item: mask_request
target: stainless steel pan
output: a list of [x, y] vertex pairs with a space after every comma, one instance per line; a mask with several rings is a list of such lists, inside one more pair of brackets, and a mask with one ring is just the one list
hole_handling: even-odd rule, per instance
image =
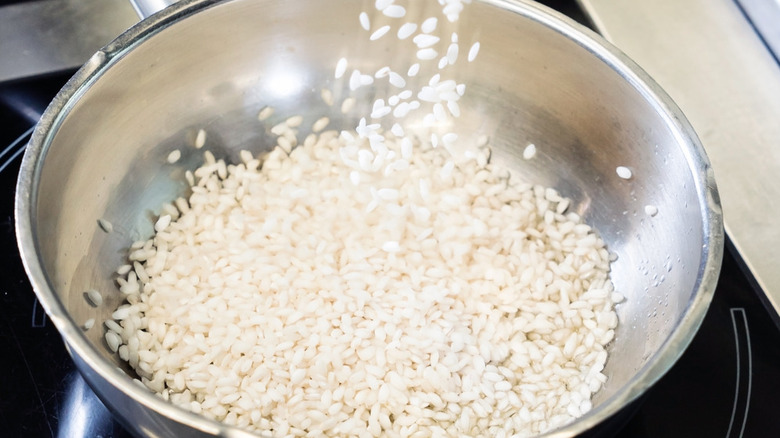
[[[122, 263], [129, 243], [152, 233], [151, 217], [161, 205], [186, 191], [182, 172], [199, 164], [200, 153], [189, 147], [175, 167], [166, 163], [167, 153], [190, 142], [200, 127], [209, 131], [208, 145], [215, 153], [233, 160], [240, 148], [267, 149], [272, 137], [257, 121], [258, 110], [269, 104], [279, 117], [302, 114], [308, 122], [329, 114], [336, 128], [354, 128], [358, 114], [366, 113], [374, 91], [363, 90], [357, 107], [346, 115], [322, 102], [320, 89], [331, 88], [337, 102], [348, 94], [347, 79], [333, 79], [335, 60], [348, 55], [362, 71], [374, 71], [394, 60], [413, 59], [411, 47], [390, 37], [370, 44], [356, 17], [369, 2], [332, 0], [184, 1], [146, 19], [95, 54], [56, 96], [37, 127], [25, 155], [17, 186], [16, 219], [19, 246], [26, 268], [42, 304], [61, 333], [78, 368], [96, 392], [129, 429], [143, 436], [250, 436], [243, 432], [174, 407], [133, 383], [131, 370], [105, 347], [101, 324], [122, 299], [114, 284], [114, 269]], [[548, 436], [571, 436], [596, 426], [636, 398], [662, 376], [683, 352], [700, 324], [712, 296], [722, 257], [723, 236], [719, 199], [708, 160], [688, 122], [671, 100], [641, 69], [598, 36], [554, 12], [528, 1], [486, 0], [471, 3], [456, 29], [463, 40], [479, 39], [482, 45], [479, 61], [466, 66], [456, 75], [469, 85], [457, 126], [449, 127], [466, 140], [489, 134], [494, 148], [493, 157], [530, 181], [552, 186], [573, 200], [573, 209], [599, 230], [610, 248], [620, 256], [613, 264], [614, 284], [628, 299], [617, 307], [620, 321], [605, 372], [609, 379], [588, 415]], [[82, 292], [94, 287], [104, 291], [106, 303], [97, 309], [88, 305]], [[522, 160], [522, 148], [532, 141], [540, 150], [534, 160]], [[631, 167], [634, 177], [626, 181], [616, 176], [616, 166]], [[99, 218], [113, 222], [114, 232], [106, 235], [97, 225]], [[87, 318], [96, 318], [96, 327], [86, 332], [79, 327]], [[655, 205], [659, 212], [654, 218], [644, 213], [644, 205]]]

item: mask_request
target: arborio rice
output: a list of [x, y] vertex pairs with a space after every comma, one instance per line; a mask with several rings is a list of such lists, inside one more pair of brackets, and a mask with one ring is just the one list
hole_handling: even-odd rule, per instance
[[387, 132], [386, 155], [406, 158], [387, 175], [360, 164], [360, 146], [329, 130], [287, 153], [278, 147], [260, 160], [243, 151], [241, 165], [227, 165], [206, 152], [204, 165], [196, 171], [191, 196], [159, 219], [153, 239], [135, 244], [129, 257], [135, 268], [118, 280], [129, 302], [117, 308], [106, 335], [110, 346], [135, 369], [145, 385], [173, 403], [215, 419], [276, 436], [530, 436], [567, 423], [591, 408], [590, 398], [606, 379], [602, 372], [617, 321], [612, 301], [621, 299], [608, 279], [609, 255], [600, 237], [574, 213], [566, 213], [568, 203], [553, 190], [518, 182], [482, 155], [457, 162], [444, 150], [422, 143], [402, 153], [400, 142]]

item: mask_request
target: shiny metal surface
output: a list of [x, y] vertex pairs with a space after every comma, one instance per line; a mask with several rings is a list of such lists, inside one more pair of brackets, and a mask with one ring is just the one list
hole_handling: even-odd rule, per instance
[[617, 2], [610, 0], [580, 0], [601, 33], [640, 64], [677, 102], [696, 130], [706, 149], [718, 178], [727, 233], [764, 294], [767, 303], [780, 326], [780, 230], [777, 225], [780, 214], [780, 186], [777, 182], [780, 166], [780, 67], [733, 0], [649, 0], [630, 2]]
[[[218, 156], [236, 158], [241, 147], [260, 152], [272, 144], [271, 126], [291, 115], [302, 114], [306, 127], [323, 115], [330, 115], [333, 129], [352, 128], [386, 83], [359, 90], [357, 107], [344, 116], [337, 106], [349, 94], [348, 78], [332, 79], [336, 60], [345, 55], [362, 71], [374, 71], [388, 63], [387, 57], [412, 60], [415, 47], [390, 37], [370, 43], [356, 18], [363, 4], [331, 0], [283, 1], [241, 1], [185, 0], [142, 22], [92, 57], [55, 99], [34, 133], [23, 162], [16, 197], [17, 236], [25, 266], [40, 300], [63, 336], [86, 380], [132, 431], [147, 436], [239, 436], [247, 434], [176, 408], [132, 383], [130, 370], [106, 349], [100, 328], [84, 332], [78, 326], [91, 317], [101, 324], [122, 299], [114, 283], [114, 269], [123, 262], [129, 243], [152, 233], [152, 218], [162, 203], [186, 192], [183, 173], [201, 163], [200, 151], [190, 147], [199, 128], [208, 130], [208, 148]], [[618, 307], [620, 322], [606, 370], [609, 380], [586, 417], [548, 436], [572, 436], [601, 422], [646, 390], [675, 362], [695, 333], [711, 299], [720, 266], [723, 238], [719, 201], [709, 163], [692, 129], [670, 99], [633, 63], [594, 34], [554, 12], [531, 2], [488, 0], [473, 3], [456, 28], [462, 41], [481, 41], [480, 62], [464, 64], [453, 76], [468, 86], [457, 125], [442, 129], [455, 130], [464, 143], [489, 134], [496, 159], [511, 168], [520, 178], [551, 186], [573, 199], [572, 209], [597, 228], [618, 258], [613, 265], [613, 282], [628, 299]], [[105, 303], [99, 309], [87, 305], [82, 293], [91, 287], [103, 291]], [[537, 144], [538, 154], [531, 162], [520, 157], [528, 141]], [[268, 104], [277, 110], [265, 124], [257, 120], [258, 111]], [[319, 96], [323, 86], [333, 91], [337, 104], [330, 108]], [[630, 166], [635, 176], [626, 181], [615, 174], [616, 166]], [[408, 19], [420, 21], [431, 13], [424, 8], [409, 11]], [[183, 158], [173, 166], [166, 161], [167, 154], [180, 147]], [[114, 233], [106, 234], [97, 225], [98, 218], [113, 222]], [[654, 218], [643, 212], [648, 203], [659, 207]], [[410, 130], [419, 120], [405, 120]]]
[[763, 40], [773, 53], [776, 59], [780, 61], [780, 0], [735, 0], [744, 12], [760, 35], [761, 39]]
[[174, 3], [177, 0], [129, 0], [137, 14], [141, 19], [148, 17], [157, 12]]
[[137, 22], [137, 18], [128, 2], [123, 0], [42, 0], [15, 4], [0, 7], [0, 82], [77, 68], [84, 64], [96, 51]]

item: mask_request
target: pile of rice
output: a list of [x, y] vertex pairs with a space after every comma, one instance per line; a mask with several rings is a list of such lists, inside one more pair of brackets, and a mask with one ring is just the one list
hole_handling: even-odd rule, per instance
[[[461, 157], [447, 151], [458, 139], [454, 133], [415, 135], [405, 132], [400, 120], [412, 111], [430, 111], [422, 119], [427, 127], [461, 115], [458, 102], [466, 87], [442, 76], [458, 60], [458, 35], [453, 32], [443, 43], [447, 49], [437, 63], [437, 19], [425, 19], [416, 38], [417, 24], [403, 23], [396, 36], [418, 45], [417, 60], [436, 62], [435, 74], [415, 94], [389, 65], [370, 75], [354, 70], [348, 77], [351, 91], [385, 78], [402, 92], [374, 102], [371, 112], [352, 132], [328, 131], [311, 135], [298, 147], [294, 128], [303, 122], [299, 115], [272, 127], [280, 142], [272, 152], [258, 158], [243, 150], [240, 164], [230, 165], [206, 151], [204, 165], [188, 175], [192, 196], [164, 205], [151, 240], [133, 243], [127, 264], [118, 269], [120, 290], [127, 298], [106, 323], [106, 344], [137, 371], [143, 384], [163, 398], [206, 417], [278, 437], [321, 436], [358, 437], [532, 436], [566, 424], [591, 409], [591, 397], [607, 379], [602, 372], [618, 320], [613, 305], [622, 299], [609, 281], [609, 254], [598, 234], [567, 208], [570, 202], [551, 189], [525, 184], [488, 161], [489, 151], [477, 144]], [[406, 10], [391, 0], [377, 0], [375, 6], [385, 17], [402, 18]], [[438, 0], [448, 21], [456, 21], [466, 0]], [[360, 14], [360, 23], [374, 41], [389, 32], [388, 24], [373, 30], [367, 13]], [[337, 61], [335, 78], [347, 77], [347, 60]], [[325, 116], [314, 123], [312, 132], [323, 130], [330, 121]], [[408, 79], [427, 69], [417, 63], [407, 71]], [[479, 51], [479, 42], [473, 42], [467, 60], [471, 63]], [[396, 120], [391, 129], [366, 119]], [[522, 155], [530, 160], [537, 150], [530, 144]], [[200, 131], [195, 147], [205, 146], [205, 131]], [[265, 107], [258, 118], [266, 120], [273, 110]], [[167, 162], [175, 163], [181, 154], [173, 152]]]
[[417, 143], [410, 153], [388, 134], [388, 153], [404, 157], [409, 166], [386, 175], [360, 170], [359, 164], [344, 160], [345, 138], [330, 130], [287, 153], [279, 147], [260, 160], [242, 152], [243, 164], [227, 165], [206, 152], [206, 163], [194, 173], [193, 194], [157, 221], [154, 239], [134, 244], [130, 257], [135, 267], [119, 281], [128, 301], [113, 314], [118, 323], [109, 324], [109, 334], [122, 340], [111, 345], [136, 370], [146, 386], [176, 404], [214, 419], [276, 436], [529, 436], [565, 424], [591, 408], [590, 396], [604, 383], [605, 345], [611, 341], [617, 321], [608, 273], [610, 258], [600, 237], [574, 213], [566, 213], [568, 202], [553, 190], [517, 183], [481, 156], [456, 163], [443, 149]]

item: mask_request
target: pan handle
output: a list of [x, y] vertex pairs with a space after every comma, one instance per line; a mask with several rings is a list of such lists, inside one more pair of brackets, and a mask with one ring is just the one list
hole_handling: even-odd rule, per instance
[[140, 19], [143, 19], [155, 13], [176, 2], [176, 0], [129, 0]]

